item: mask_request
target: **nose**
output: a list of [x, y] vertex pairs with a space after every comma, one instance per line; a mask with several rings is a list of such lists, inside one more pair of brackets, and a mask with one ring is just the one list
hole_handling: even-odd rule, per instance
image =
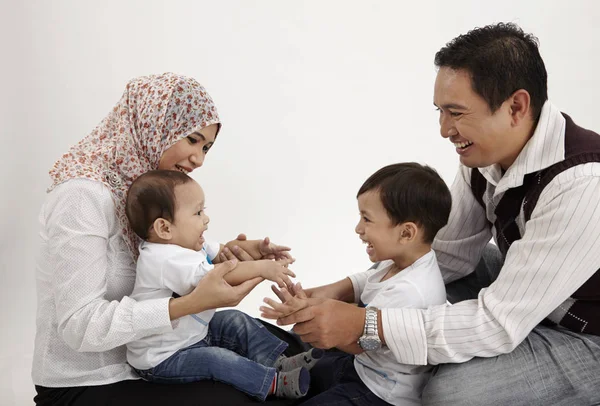
[[194, 166], [193, 170], [202, 166], [205, 158], [205, 155], [203, 151], [199, 151], [201, 152], [196, 152], [192, 154], [189, 158], [190, 163]]
[[362, 228], [361, 221], [359, 221], [356, 226], [355, 228], [355, 232], [360, 235], [362, 234]]
[[440, 135], [444, 138], [448, 138], [452, 136], [457, 135], [458, 133], [454, 125], [454, 121], [451, 118], [444, 114], [441, 114], [440, 117], [439, 121], [440, 125]]
[[207, 215], [205, 215], [205, 225], [208, 225], [210, 222], [210, 217]]

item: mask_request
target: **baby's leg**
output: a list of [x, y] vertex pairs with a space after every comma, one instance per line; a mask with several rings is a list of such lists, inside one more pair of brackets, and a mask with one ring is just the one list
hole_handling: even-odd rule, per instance
[[276, 337], [267, 330], [264, 325], [246, 314], [236, 310], [224, 310], [215, 313], [209, 324], [209, 333], [205, 340], [212, 346], [216, 346], [234, 351], [238, 354], [265, 366], [272, 367], [283, 352], [287, 349], [288, 344]]
[[159, 383], [185, 383], [206, 380], [213, 380], [229, 384], [241, 391], [253, 397], [264, 400], [272, 388], [277, 372], [275, 368], [267, 367], [242, 356], [228, 349], [209, 346], [204, 341], [179, 351], [157, 366], [145, 372], [143, 376], [147, 380]]

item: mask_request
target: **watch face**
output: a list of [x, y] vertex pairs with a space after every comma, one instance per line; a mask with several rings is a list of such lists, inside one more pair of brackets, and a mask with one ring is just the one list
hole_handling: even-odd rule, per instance
[[379, 337], [374, 336], [370, 336], [366, 337], [364, 336], [360, 338], [359, 343], [360, 346], [363, 350], [368, 351], [377, 350], [381, 348], [381, 342], [379, 338]]

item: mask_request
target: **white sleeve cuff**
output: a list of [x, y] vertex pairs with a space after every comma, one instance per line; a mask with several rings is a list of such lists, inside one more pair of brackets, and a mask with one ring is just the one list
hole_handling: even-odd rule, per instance
[[[136, 333], [144, 335], [155, 334], [172, 331], [172, 326], [169, 313], [169, 302], [171, 298], [167, 297], [168, 298], [154, 299], [136, 302], [134, 303], [132, 314], [132, 322], [133, 328]], [[133, 300], [126, 297], [122, 300]]]
[[218, 254], [220, 250], [221, 246], [220, 243], [216, 242], [205, 242], [204, 245], [208, 258], [212, 261]]
[[354, 303], [359, 303], [361, 294], [363, 289], [366, 284], [366, 282], [368, 275], [364, 272], [359, 273], [348, 276], [352, 284], [354, 293]]
[[381, 309], [383, 334], [386, 345], [392, 352], [398, 363], [416, 365], [427, 365], [427, 344], [422, 311], [421, 309], [412, 309], [405, 308], [401, 309]]
[[375, 263], [372, 267], [365, 271], [353, 274], [349, 276], [353, 286], [354, 292], [354, 303], [359, 303], [361, 295], [367, 283], [367, 281], [370, 275], [377, 271], [379, 267]]

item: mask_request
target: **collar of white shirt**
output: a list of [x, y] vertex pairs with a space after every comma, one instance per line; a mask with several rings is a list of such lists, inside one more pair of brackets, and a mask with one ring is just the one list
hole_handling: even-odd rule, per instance
[[514, 162], [503, 176], [500, 166], [496, 164], [478, 169], [485, 179], [496, 187], [495, 193], [501, 193], [509, 189], [522, 186], [525, 175], [542, 170], [564, 159], [565, 153], [564, 141], [565, 135], [565, 119], [558, 108], [548, 101], [544, 105], [537, 125], [533, 135], [529, 140]]

